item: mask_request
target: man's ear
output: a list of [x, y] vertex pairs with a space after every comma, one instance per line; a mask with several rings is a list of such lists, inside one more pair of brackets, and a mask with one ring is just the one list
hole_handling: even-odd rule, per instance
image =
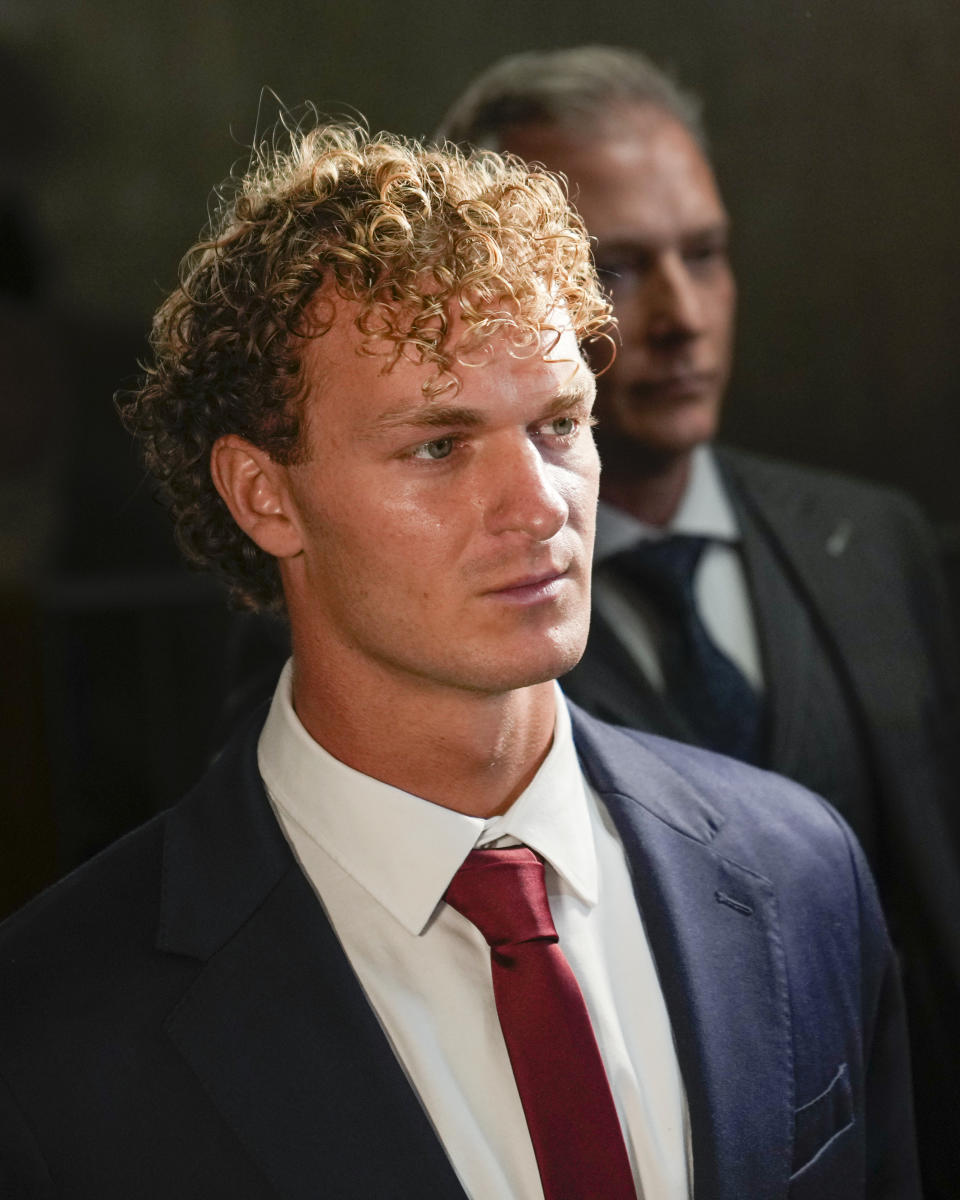
[[219, 438], [212, 447], [210, 465], [213, 482], [239, 527], [264, 551], [278, 558], [292, 557], [303, 548], [287, 486], [285, 470], [264, 451], [241, 437], [231, 434]]

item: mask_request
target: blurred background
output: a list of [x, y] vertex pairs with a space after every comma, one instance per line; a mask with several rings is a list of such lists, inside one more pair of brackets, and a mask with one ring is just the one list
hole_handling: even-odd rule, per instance
[[165, 0], [1, 0], [0, 17], [0, 659], [0, 914], [178, 795], [197, 775], [217, 738], [226, 660], [238, 630], [215, 586], [181, 567], [165, 521], [113, 411], [112, 394], [135, 379], [152, 311], [176, 281], [176, 262], [204, 224], [211, 187], [247, 158], [249, 145], [276, 120], [277, 101], [364, 113], [372, 126], [424, 137], [476, 71], [507, 52], [596, 41], [641, 48], [703, 98], [716, 171], [734, 223], [733, 255], [740, 286], [739, 336], [723, 436], [739, 445], [897, 485], [916, 497], [936, 524], [953, 586], [960, 574], [960, 488], [958, 484], [960, 273], [960, 7], [952, 0], [781, 0], [651, 0], [584, 5], [582, 0], [309, 3], [305, 0]]

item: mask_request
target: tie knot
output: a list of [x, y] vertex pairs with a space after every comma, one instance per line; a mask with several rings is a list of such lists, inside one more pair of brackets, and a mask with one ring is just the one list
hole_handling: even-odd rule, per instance
[[657, 540], [646, 539], [617, 555], [617, 562], [622, 563], [631, 574], [648, 581], [679, 590], [688, 590], [694, 581], [694, 573], [708, 539], [694, 534], [675, 533]]
[[618, 555], [616, 559], [628, 575], [641, 583], [665, 593], [672, 599], [692, 597], [694, 573], [708, 540], [701, 536], [675, 534], [660, 540], [645, 540]]
[[543, 863], [526, 846], [506, 849], [484, 849], [471, 851], [445, 892], [445, 900], [476, 926], [491, 947], [498, 948], [534, 940], [557, 941], [557, 934], [550, 912], [546, 891]]

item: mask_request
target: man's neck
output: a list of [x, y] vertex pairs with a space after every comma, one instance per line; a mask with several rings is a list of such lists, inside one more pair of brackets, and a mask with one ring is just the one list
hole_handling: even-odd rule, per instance
[[691, 468], [691, 454], [667, 459], [648, 459], [638, 453], [627, 462], [619, 463], [604, 458], [604, 466], [600, 486], [601, 499], [648, 525], [664, 526], [676, 515], [689, 481]]
[[306, 731], [333, 756], [358, 771], [434, 803], [473, 816], [489, 817], [506, 810], [531, 782], [552, 744], [555, 715], [555, 689], [552, 681], [493, 695], [427, 686], [403, 689], [390, 686], [391, 680], [379, 679], [366, 688], [353, 680], [341, 689], [329, 669], [313, 670], [309, 660], [299, 657], [294, 649], [293, 706]]

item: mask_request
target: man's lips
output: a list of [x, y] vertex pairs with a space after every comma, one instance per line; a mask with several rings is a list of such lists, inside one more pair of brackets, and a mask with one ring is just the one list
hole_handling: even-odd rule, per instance
[[677, 396], [696, 395], [715, 386], [718, 378], [717, 373], [712, 371], [679, 371], [651, 378], [634, 379], [629, 386], [632, 393], [641, 397], [648, 396]]
[[569, 575], [572, 563], [563, 568], [553, 567], [524, 574], [488, 590], [486, 594], [500, 598], [521, 600], [547, 598], [556, 592]]

